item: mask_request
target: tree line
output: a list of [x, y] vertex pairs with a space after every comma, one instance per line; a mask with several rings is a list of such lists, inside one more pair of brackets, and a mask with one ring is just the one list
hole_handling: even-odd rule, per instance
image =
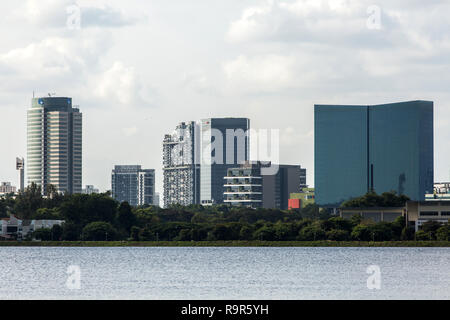
[[[449, 240], [450, 226], [432, 222], [426, 222], [418, 232], [414, 232], [414, 228], [407, 226], [404, 218], [400, 217], [393, 222], [375, 222], [355, 216], [348, 220], [333, 216], [326, 210], [321, 209], [315, 205], [309, 205], [302, 209], [289, 211], [274, 209], [255, 209], [222, 205], [207, 206], [195, 205], [185, 206], [173, 205], [168, 208], [162, 208], [155, 206], [131, 207], [127, 202], [118, 203], [107, 193], [86, 195], [82, 194], [69, 195], [58, 193], [50, 186], [43, 197], [39, 186], [31, 185], [14, 199], [10, 195], [0, 200], [0, 217], [6, 217], [11, 213], [24, 220], [36, 219], [59, 220], [65, 221], [61, 226], [56, 225], [51, 229], [38, 229], [31, 237], [43, 240], [84, 241], [107, 241], [120, 240], [143, 241], [209, 241], [234, 240], [295, 241], [331, 240], [336, 241], [381, 241], [404, 240]], [[387, 195], [392, 201], [399, 201], [394, 197]]]

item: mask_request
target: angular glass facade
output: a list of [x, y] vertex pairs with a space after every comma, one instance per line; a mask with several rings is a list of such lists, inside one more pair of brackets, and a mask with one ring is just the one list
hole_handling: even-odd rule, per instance
[[395, 191], [399, 194], [405, 194], [413, 200], [423, 201], [426, 193], [433, 190], [434, 169], [433, 108], [433, 102], [425, 101], [406, 102], [369, 106], [315, 105], [315, 177], [316, 203], [322, 206], [336, 207], [346, 200], [363, 195], [371, 189], [380, 194], [389, 191]]

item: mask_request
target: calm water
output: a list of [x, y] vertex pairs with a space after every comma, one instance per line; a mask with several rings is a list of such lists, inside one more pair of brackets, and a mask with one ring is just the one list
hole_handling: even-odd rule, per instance
[[[450, 249], [444, 248], [0, 248], [0, 299], [293, 299], [450, 299]], [[71, 265], [79, 266], [81, 273], [81, 289], [72, 291], [65, 285], [68, 277], [67, 268]], [[378, 265], [381, 271], [381, 288], [372, 290], [367, 289], [367, 268], [371, 265]]]

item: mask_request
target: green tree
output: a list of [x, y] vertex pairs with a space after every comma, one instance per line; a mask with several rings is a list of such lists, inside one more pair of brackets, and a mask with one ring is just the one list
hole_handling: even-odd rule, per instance
[[14, 211], [18, 218], [25, 220], [31, 220], [37, 209], [42, 208], [43, 200], [41, 192], [41, 187], [33, 183], [26, 188], [24, 192], [19, 193], [17, 197], [15, 202]]
[[293, 235], [292, 227], [291, 224], [280, 222], [282, 221], [278, 221], [274, 226], [275, 235], [275, 239], [281, 241], [283, 241], [290, 240], [290, 239]]
[[403, 231], [406, 227], [406, 217], [400, 216], [399, 215], [391, 224], [391, 225], [393, 236], [391, 240], [398, 240], [402, 239], [403, 233]]
[[190, 241], [191, 239], [191, 230], [187, 229], [182, 229], [179, 233], [179, 234], [176, 240], [179, 241]]
[[272, 241], [276, 240], [276, 235], [275, 230], [273, 226], [269, 224], [268, 224], [258, 229], [254, 232], [253, 237], [256, 240], [268, 241]]
[[401, 236], [401, 240], [406, 241], [410, 240], [414, 240], [414, 237], [415, 231], [413, 227], [407, 227], [405, 226], [402, 231]]
[[116, 239], [117, 232], [111, 224], [106, 222], [100, 221], [92, 222], [87, 225], [83, 228], [82, 235], [83, 240], [90, 241], [111, 241]]
[[422, 230], [418, 230], [415, 235], [416, 240], [419, 241], [427, 241], [431, 240], [430, 234]]
[[375, 241], [387, 241], [392, 240], [393, 236], [392, 227], [390, 223], [386, 222], [380, 222], [369, 226], [370, 240]]
[[61, 225], [55, 224], [51, 229], [52, 238], [51, 240], [57, 241], [62, 239], [63, 231], [63, 229]]
[[335, 229], [331, 229], [331, 230], [326, 232], [326, 237], [328, 240], [337, 241], [344, 241], [349, 240], [350, 236], [349, 232], [345, 230]]
[[128, 202], [122, 202], [119, 207], [117, 215], [117, 218], [118, 228], [125, 231], [128, 235], [130, 232], [131, 228], [136, 222], [136, 218], [132, 211], [132, 209]]
[[239, 237], [241, 240], [250, 240], [252, 239], [252, 235], [254, 231], [253, 230], [250, 226], [246, 225], [243, 225], [241, 228], [240, 232]]
[[325, 240], [326, 238], [326, 234], [325, 230], [321, 227], [319, 223], [315, 222], [301, 229], [298, 236], [298, 240], [303, 241], [310, 241]]
[[232, 235], [232, 233], [229, 227], [223, 224], [219, 224], [215, 226], [214, 226], [211, 232], [212, 238], [212, 239], [217, 240], [230, 240]]
[[133, 241], [139, 241], [139, 234], [140, 230], [139, 227], [136, 226], [132, 226], [130, 232], [130, 239]]
[[42, 228], [35, 230], [33, 233], [33, 237], [38, 240], [48, 241], [52, 240], [52, 233], [51, 229], [47, 228]]
[[448, 224], [446, 224], [442, 226], [436, 231], [436, 236], [437, 240], [442, 241], [449, 241], [450, 239], [450, 228]]
[[355, 214], [350, 218], [350, 222], [353, 228], [358, 225], [362, 223], [363, 221], [363, 219], [361, 215], [359, 214]]
[[152, 241], [156, 240], [155, 238], [155, 234], [152, 232], [150, 228], [146, 227], [142, 229], [141, 229], [139, 233], [139, 240], [142, 241]]
[[436, 233], [438, 229], [442, 226], [440, 222], [436, 221], [427, 221], [421, 225], [421, 230], [429, 235], [430, 240], [436, 240]]
[[379, 195], [374, 192], [369, 192], [363, 196], [356, 198], [351, 199], [342, 203], [340, 207], [347, 208], [375, 207], [403, 207], [409, 199], [407, 196], [403, 195], [398, 196], [394, 190], [390, 192], [384, 192], [383, 194]]
[[118, 207], [117, 202], [106, 194], [94, 194], [90, 195], [82, 194], [76, 194], [70, 196], [67, 200], [63, 202], [60, 208], [61, 215], [64, 219], [64, 220], [72, 222], [81, 227], [93, 222], [100, 221], [107, 222], [112, 224], [115, 222], [117, 207]]
[[51, 208], [53, 209], [45, 208], [38, 208], [35, 213], [32, 217], [33, 218], [36, 220], [60, 220], [60, 218], [61, 218], [59, 213], [58, 208]]
[[80, 239], [81, 232], [81, 228], [77, 225], [72, 222], [65, 222], [62, 226], [62, 240], [69, 241], [76, 241]]
[[369, 226], [364, 224], [360, 224], [356, 226], [355, 226], [352, 231], [351, 234], [351, 238], [358, 241], [368, 241], [372, 240], [372, 238]]

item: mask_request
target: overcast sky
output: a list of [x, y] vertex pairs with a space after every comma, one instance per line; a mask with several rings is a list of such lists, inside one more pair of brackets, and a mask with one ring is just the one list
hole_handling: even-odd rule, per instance
[[[314, 145], [313, 105], [317, 103], [330, 104], [373, 104], [422, 99], [435, 101], [435, 180], [450, 180], [450, 1], [440, 0], [339, 1], [302, 0], [282, 1], [250, 0], [110, 0], [106, 1], [31, 0], [27, 1], [1, 1], [0, 38], [0, 181], [12, 181], [16, 186], [15, 156], [26, 156], [26, 114], [34, 90], [38, 96], [53, 92], [60, 96], [70, 96], [83, 113], [83, 184], [93, 184], [103, 190], [110, 190], [111, 170], [114, 164], [140, 164], [147, 168], [157, 168], [157, 191], [162, 191], [162, 141], [164, 134], [171, 132], [179, 122], [212, 117], [249, 117], [253, 128], [279, 128], [281, 138], [280, 162], [288, 164], [300, 164], [308, 169], [308, 183], [313, 184]], [[81, 11], [80, 29], [74, 24], [72, 4], [77, 4]]]

